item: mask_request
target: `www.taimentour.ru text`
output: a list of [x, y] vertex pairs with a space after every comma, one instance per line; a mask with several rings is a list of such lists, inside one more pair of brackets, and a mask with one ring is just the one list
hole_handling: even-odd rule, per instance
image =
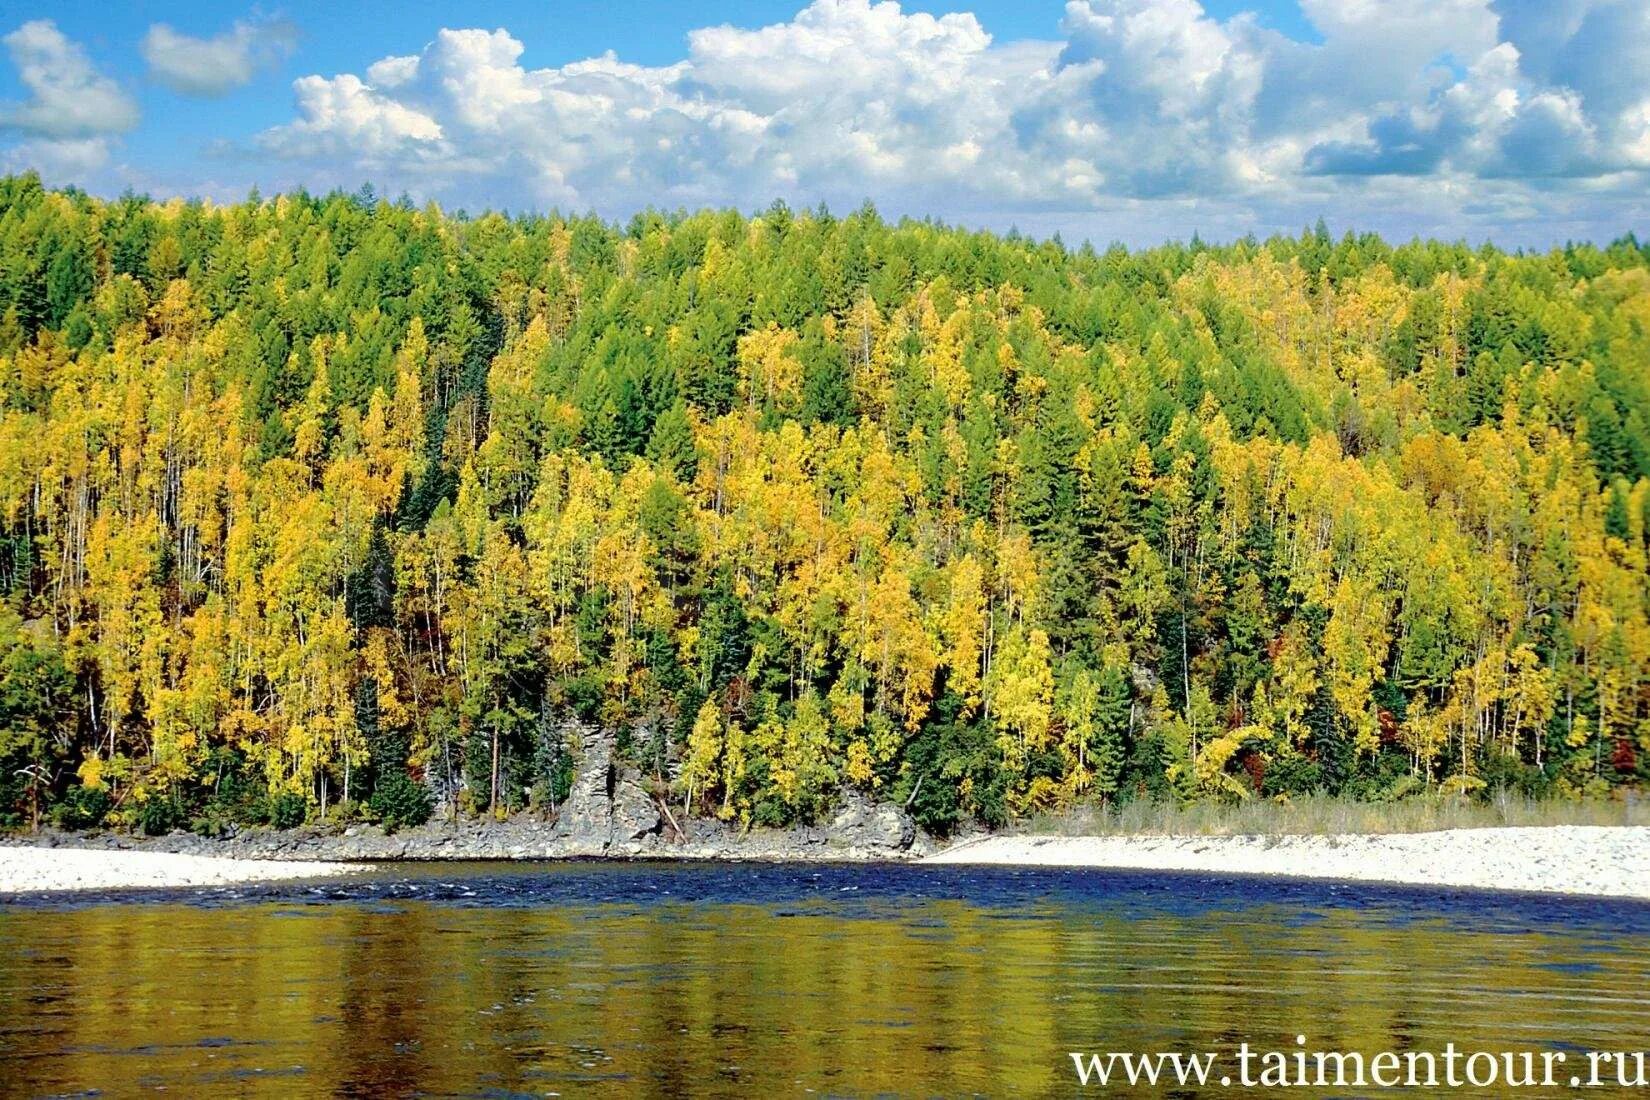
[[1361, 1052], [1307, 1049], [1306, 1036], [1298, 1036], [1291, 1049], [1264, 1049], [1242, 1042], [1234, 1052], [1069, 1052], [1078, 1084], [1085, 1087], [1150, 1086], [1172, 1087], [1217, 1085], [1230, 1088], [1346, 1087], [1388, 1089], [1425, 1088], [1636, 1088], [1650, 1090], [1650, 1055], [1642, 1051], [1622, 1052], [1504, 1051], [1464, 1050], [1449, 1042], [1440, 1050]]

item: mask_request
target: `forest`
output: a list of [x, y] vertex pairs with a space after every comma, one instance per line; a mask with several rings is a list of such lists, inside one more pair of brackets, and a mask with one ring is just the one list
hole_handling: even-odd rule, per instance
[[605, 727], [666, 805], [750, 827], [815, 822], [850, 787], [901, 805], [936, 834], [1099, 802], [1280, 799], [1321, 792], [1372, 801], [1514, 790], [1535, 798], [1601, 798], [1650, 780], [1650, 248], [1633, 237], [1536, 253], [1325, 232], [1128, 251], [884, 219], [874, 211], [649, 212], [617, 225], [592, 216], [463, 214], [360, 193], [254, 195], [235, 205], [49, 190], [28, 173], [0, 179], [0, 825], [219, 831], [234, 825], [554, 812], [571, 784], [580, 722]]

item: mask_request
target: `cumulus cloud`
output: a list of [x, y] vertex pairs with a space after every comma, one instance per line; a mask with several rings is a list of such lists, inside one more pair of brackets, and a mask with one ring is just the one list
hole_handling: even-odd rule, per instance
[[199, 38], [184, 34], [161, 22], [150, 27], [139, 49], [152, 74], [165, 85], [182, 94], [215, 98], [250, 82], [258, 71], [278, 63], [296, 48], [297, 28], [289, 22], [277, 21], [238, 21], [231, 29], [210, 38]]
[[686, 59], [668, 67], [635, 66], [610, 54], [552, 69], [526, 69], [518, 63], [524, 45], [504, 30], [442, 30], [418, 56], [385, 58], [358, 77], [306, 78], [295, 85], [299, 117], [261, 137], [262, 148], [279, 156], [328, 162], [343, 151], [366, 169], [421, 173], [428, 182], [480, 176], [520, 183], [523, 201], [588, 205], [756, 202], [784, 193], [854, 203], [868, 194], [890, 192], [948, 200], [1034, 198], [1066, 189], [1049, 166], [998, 161], [990, 155], [1011, 140], [1012, 109], [1023, 81], [1045, 79], [1058, 46], [1041, 42], [998, 48], [973, 16], [906, 14], [894, 3], [821, 0], [788, 23], [752, 31], [715, 26], [691, 34]]
[[133, 128], [140, 118], [136, 103], [112, 80], [100, 74], [80, 46], [62, 34], [52, 20], [37, 20], [26, 23], [1, 39], [30, 98], [22, 103], [0, 105], [0, 127], [22, 134], [24, 139], [7, 156], [14, 165], [26, 158], [26, 163], [71, 176], [98, 167], [108, 159], [108, 137]]
[[7, 172], [36, 171], [45, 179], [52, 181], [77, 181], [103, 167], [109, 160], [108, 140], [101, 137], [25, 140], [0, 154], [0, 168]]
[[[774, 197], [849, 208], [868, 196], [890, 212], [932, 214], [974, 224], [1147, 240], [1197, 230], [1224, 236], [1330, 218], [1395, 232], [1468, 233], [1521, 242], [1617, 232], [1650, 215], [1650, 7], [1641, 0], [1298, 0], [1316, 33], [1307, 41], [1266, 28], [1255, 15], [1215, 16], [1198, 0], [1071, 0], [1046, 40], [997, 41], [974, 15], [909, 12], [890, 0], [815, 0], [787, 21], [753, 29], [717, 25], [692, 32], [675, 64], [637, 66], [612, 53], [551, 68], [524, 65], [525, 44], [506, 29], [442, 29], [417, 53], [383, 57], [358, 71], [295, 80], [291, 120], [252, 136], [211, 135], [212, 170], [283, 185], [378, 185], [468, 205], [592, 208], [619, 217], [641, 206], [764, 205]], [[130, 165], [105, 171], [118, 135], [138, 123], [137, 104], [49, 20], [35, 20], [0, 38], [19, 74], [20, 102], [0, 104], [0, 169], [35, 167], [60, 181], [117, 187], [146, 177]], [[183, 94], [221, 96], [294, 50], [293, 27], [267, 20], [243, 22], [203, 39], [157, 23], [139, 45], [153, 77]], [[165, 189], [199, 190], [200, 163], [182, 163]]]
[[1641, 74], [1650, 70], [1650, 9], [1634, 0], [1501, 0], [1490, 7], [1498, 19], [1499, 40], [1478, 55], [1455, 53], [1467, 67], [1460, 75], [1442, 81], [1426, 95], [1368, 111], [1363, 132], [1350, 140], [1325, 142], [1308, 151], [1306, 169], [1331, 174], [1444, 174], [1475, 178], [1591, 179], [1650, 170], [1650, 89]]
[[1064, 186], [1052, 176], [1030, 182], [1022, 173], [1047, 173], [1047, 165], [1016, 166], [989, 157], [1008, 140], [1017, 83], [1044, 77], [1058, 47], [1038, 43], [998, 49], [972, 15], [907, 15], [892, 3], [820, 0], [789, 23], [751, 31], [722, 26], [693, 32], [684, 61], [663, 68], [631, 65], [610, 54], [552, 69], [521, 67], [523, 44], [504, 30], [442, 30], [418, 56], [384, 58], [366, 76], [306, 77], [295, 85], [299, 118], [262, 136], [261, 147], [280, 156], [330, 162], [341, 153], [376, 171], [415, 170], [434, 180], [482, 175], [523, 183], [525, 201], [600, 205], [746, 202], [803, 192], [848, 203], [887, 189], [959, 198], [1043, 193]]
[[300, 78], [294, 86], [303, 119], [266, 136], [265, 147], [282, 154], [354, 159], [367, 166], [391, 166], [429, 156], [453, 160], [454, 149], [442, 139], [442, 127], [430, 116], [380, 92], [350, 74], [329, 80], [314, 76]]
[[681, 61], [656, 67], [631, 64], [612, 53], [552, 68], [523, 66], [524, 44], [505, 29], [443, 29], [417, 54], [384, 57], [358, 74], [308, 75], [295, 82], [295, 117], [255, 138], [255, 152], [302, 169], [311, 180], [351, 185], [368, 176], [391, 188], [478, 204], [564, 205], [620, 213], [645, 205], [760, 205], [774, 197], [851, 206], [868, 195], [890, 209], [1045, 225], [1062, 213], [1109, 212], [1141, 221], [1233, 225], [1320, 209], [1344, 215], [1425, 210], [1443, 222], [1496, 218], [1577, 218], [1603, 195], [1633, 194], [1650, 166], [1650, 8], [1640, 0], [1299, 0], [1318, 36], [1305, 42], [1267, 28], [1249, 13], [1217, 18], [1197, 0], [1071, 0], [1049, 41], [997, 42], [974, 15], [907, 12], [891, 0], [815, 0], [789, 21], [754, 29], [718, 25], [691, 32]]
[[119, 132], [135, 127], [139, 116], [137, 106], [113, 81], [98, 72], [79, 45], [65, 37], [51, 20], [34, 20], [1, 38], [31, 98], [25, 103], [6, 106], [0, 116], [4, 124], [32, 135], [55, 139], [72, 139]]

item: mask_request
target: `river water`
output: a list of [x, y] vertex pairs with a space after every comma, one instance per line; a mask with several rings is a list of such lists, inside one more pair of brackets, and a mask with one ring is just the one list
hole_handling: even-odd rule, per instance
[[1070, 1051], [1233, 1051], [1241, 1043], [1286, 1050], [1303, 1033], [1313, 1048], [1359, 1051], [1434, 1049], [1650, 1050], [1650, 905], [1188, 875], [959, 867], [575, 863], [386, 865], [353, 882], [164, 892], [85, 901], [61, 898], [0, 904], [0, 1094], [33, 1095], [166, 1089], [174, 1093], [284, 1096], [743, 1095], [1071, 1095], [1078, 1087]]

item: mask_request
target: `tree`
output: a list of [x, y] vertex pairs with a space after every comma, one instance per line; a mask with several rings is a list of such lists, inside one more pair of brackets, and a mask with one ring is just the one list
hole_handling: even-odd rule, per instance
[[95, 284], [95, 271], [85, 245], [78, 240], [59, 242], [46, 269], [46, 306], [45, 325], [50, 328], [57, 328], [63, 325], [83, 302], [90, 297]]
[[37, 830], [48, 795], [61, 781], [71, 742], [65, 723], [71, 720], [73, 682], [58, 651], [35, 637], [12, 612], [0, 612], [0, 769], [0, 819], [15, 824], [23, 817]]
[[697, 470], [697, 456], [694, 435], [686, 404], [679, 399], [662, 411], [653, 423], [645, 454], [656, 467], [682, 482], [692, 482]]
[[714, 700], [706, 699], [698, 711], [690, 731], [682, 771], [682, 782], [685, 789], [683, 809], [685, 813], [691, 813], [696, 797], [712, 787], [719, 775], [724, 746], [723, 726], [720, 713]]
[[388, 540], [387, 523], [381, 515], [372, 525], [365, 555], [359, 567], [349, 575], [346, 590], [346, 610], [356, 631], [394, 627], [395, 575], [394, 555]]

